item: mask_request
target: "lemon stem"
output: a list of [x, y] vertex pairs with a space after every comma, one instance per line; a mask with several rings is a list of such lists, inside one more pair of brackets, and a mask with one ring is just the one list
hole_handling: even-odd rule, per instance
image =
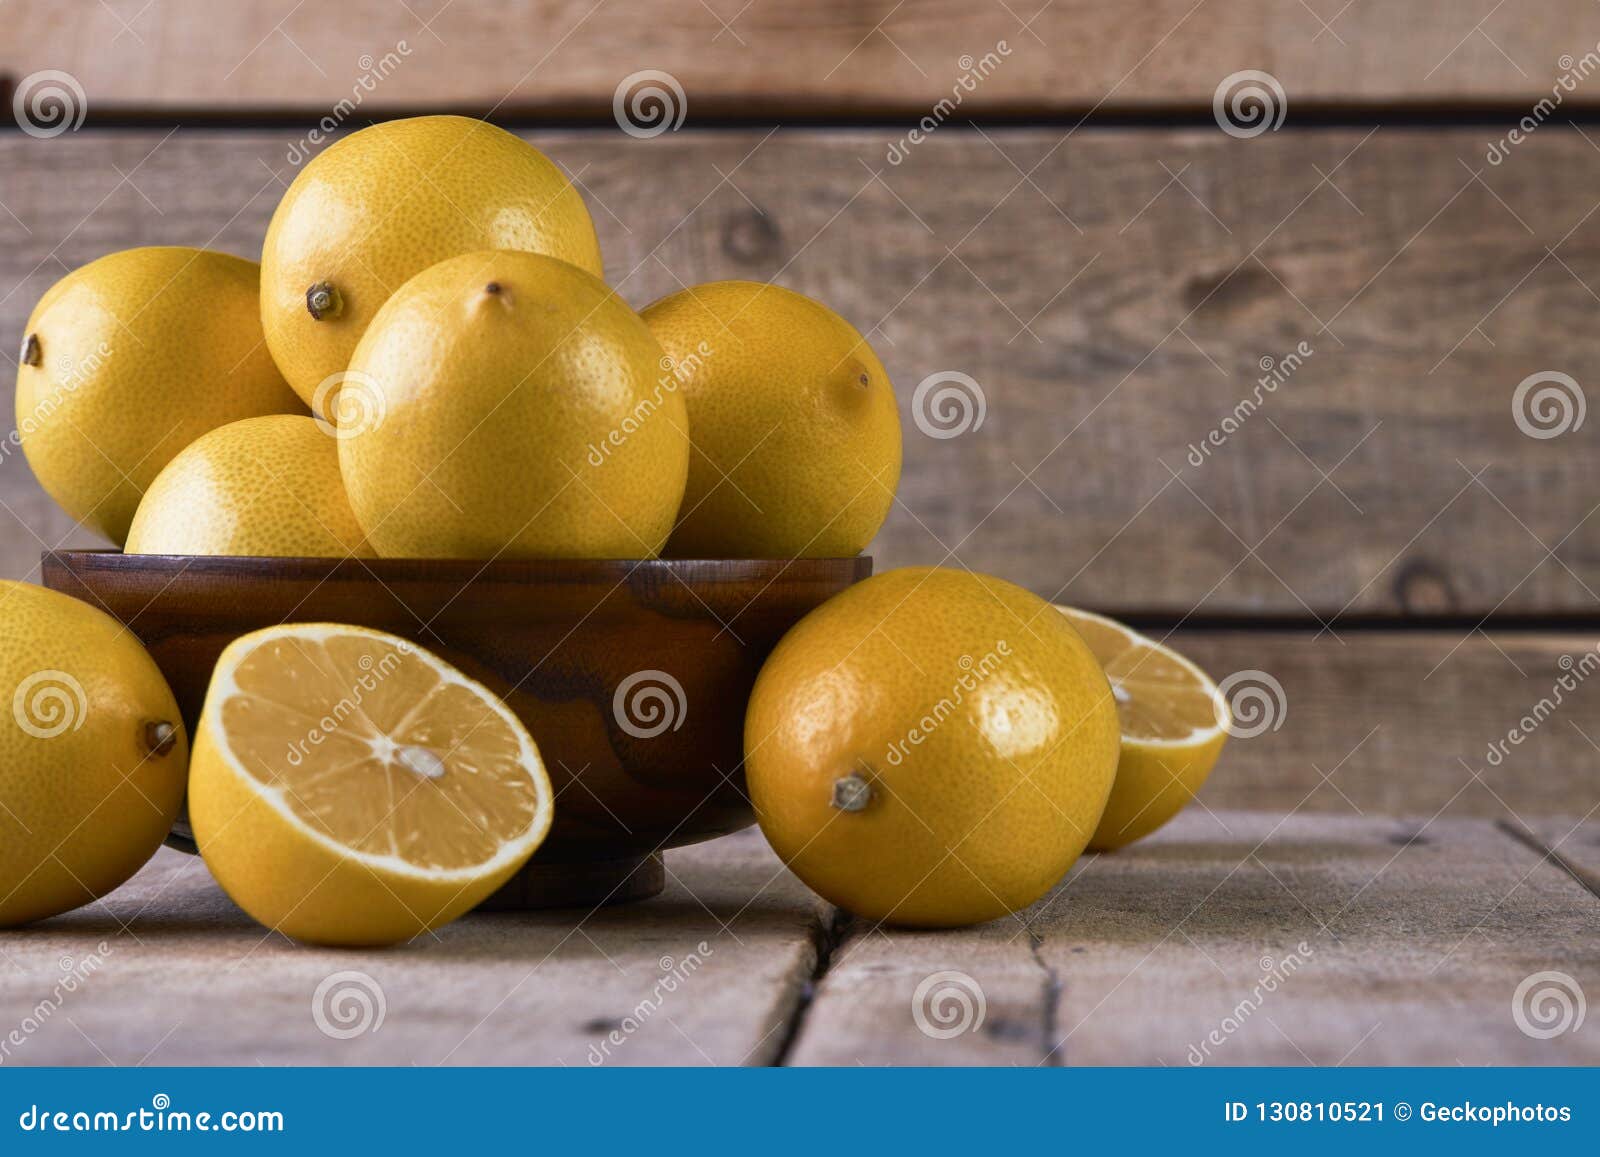
[[859, 812], [865, 810], [871, 802], [874, 794], [871, 785], [868, 780], [857, 773], [852, 772], [835, 780], [832, 786], [831, 806], [846, 812]]
[[41, 343], [36, 333], [30, 333], [24, 338], [21, 349], [20, 360], [23, 365], [32, 366], [39, 366], [42, 361]]
[[305, 296], [307, 309], [313, 319], [318, 321], [330, 318], [337, 318], [342, 312], [343, 306], [342, 297], [339, 291], [330, 281], [320, 281], [309, 287]]
[[146, 724], [144, 731], [144, 741], [150, 756], [162, 757], [170, 753], [176, 745], [176, 728], [172, 723], [164, 721], [153, 721]]

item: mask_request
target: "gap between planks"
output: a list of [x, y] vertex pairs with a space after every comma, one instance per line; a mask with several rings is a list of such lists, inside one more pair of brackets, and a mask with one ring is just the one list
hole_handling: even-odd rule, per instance
[[1556, 834], [1548, 820], [1540, 823], [1543, 835], [1515, 819], [1502, 819], [1496, 822], [1497, 828], [1540, 855], [1562, 870], [1600, 900], [1600, 857], [1595, 857], [1595, 863], [1586, 863], [1580, 858], [1575, 858], [1560, 849], [1570, 837], [1585, 827], [1590, 817], [1586, 817], [1564, 834]]

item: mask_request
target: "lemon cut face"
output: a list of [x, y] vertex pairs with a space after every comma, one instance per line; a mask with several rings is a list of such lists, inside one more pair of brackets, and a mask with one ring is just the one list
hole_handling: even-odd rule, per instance
[[1107, 618], [1084, 611], [1061, 608], [1100, 661], [1113, 688], [1124, 738], [1155, 744], [1184, 745], [1212, 739], [1226, 724], [1218, 715], [1216, 686], [1196, 665], [1174, 651]]
[[235, 641], [220, 658], [204, 709], [191, 775], [191, 817], [201, 852], [228, 894], [255, 918], [292, 936], [316, 942], [376, 944], [408, 938], [456, 917], [480, 902], [524, 864], [543, 839], [553, 818], [553, 794], [536, 746], [524, 727], [496, 695], [424, 649], [395, 636], [350, 626], [296, 624], [259, 631]]
[[1177, 652], [1114, 621], [1090, 612], [1058, 606], [1102, 665], [1115, 697], [1122, 736], [1121, 754], [1110, 800], [1088, 847], [1095, 850], [1115, 850], [1156, 830], [1191, 802], [1217, 762], [1228, 735], [1229, 718], [1225, 702], [1215, 683], [1195, 664]]

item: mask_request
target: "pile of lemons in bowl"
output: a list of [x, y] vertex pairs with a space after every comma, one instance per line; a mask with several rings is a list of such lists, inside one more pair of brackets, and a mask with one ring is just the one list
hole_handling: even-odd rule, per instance
[[[595, 229], [579, 193], [554, 163], [516, 136], [477, 120], [439, 116], [384, 122], [339, 140], [300, 171], [269, 223], [260, 264], [211, 251], [164, 246], [112, 253], [65, 276], [40, 299], [23, 335], [16, 396], [20, 443], [40, 483], [73, 518], [136, 554], [436, 558], [789, 558], [857, 555], [892, 508], [901, 467], [901, 428], [890, 378], [861, 334], [827, 306], [775, 285], [733, 281], [689, 286], [635, 313], [605, 282]], [[529, 858], [548, 829], [554, 803], [534, 739], [493, 694], [413, 643], [351, 626], [285, 625], [238, 639], [218, 662], [196, 736], [187, 738], [161, 674], [132, 637], [97, 609], [11, 582], [1, 588], [0, 680], [17, 690], [0, 775], [0, 801], [27, 838], [0, 841], [0, 926], [43, 918], [106, 894], [153, 854], [186, 792], [200, 852], [229, 895], [264, 923], [307, 941], [371, 944], [406, 939], [471, 909]], [[1177, 655], [1108, 621], [1058, 609], [1013, 584], [957, 569], [894, 570], [855, 586], [796, 625], [763, 668], [746, 715], [746, 771], [759, 822], [780, 856], [823, 896], [868, 917], [919, 926], [973, 923], [1026, 907], [1056, 883], [1085, 847], [1111, 848], [1152, 831], [1188, 801], [1216, 758], [1225, 730], [1210, 680]], [[382, 668], [392, 677], [358, 698], [340, 735], [299, 751], [291, 739]]]

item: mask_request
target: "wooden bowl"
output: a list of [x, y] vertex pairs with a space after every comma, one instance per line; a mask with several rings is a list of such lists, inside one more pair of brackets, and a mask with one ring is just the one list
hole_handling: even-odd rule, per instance
[[759, 667], [782, 634], [812, 608], [872, 572], [870, 558], [783, 560], [357, 560], [128, 555], [109, 551], [61, 551], [43, 555], [43, 583], [108, 611], [144, 643], [170, 684], [192, 734], [216, 658], [229, 642], [248, 631], [285, 622], [338, 622], [381, 629], [419, 643], [502, 695], [535, 736], [557, 795], [554, 825], [533, 863], [491, 903], [500, 908], [599, 902], [651, 895], [663, 884], [660, 851], [732, 832], [753, 823], [741, 766], [744, 707]]

